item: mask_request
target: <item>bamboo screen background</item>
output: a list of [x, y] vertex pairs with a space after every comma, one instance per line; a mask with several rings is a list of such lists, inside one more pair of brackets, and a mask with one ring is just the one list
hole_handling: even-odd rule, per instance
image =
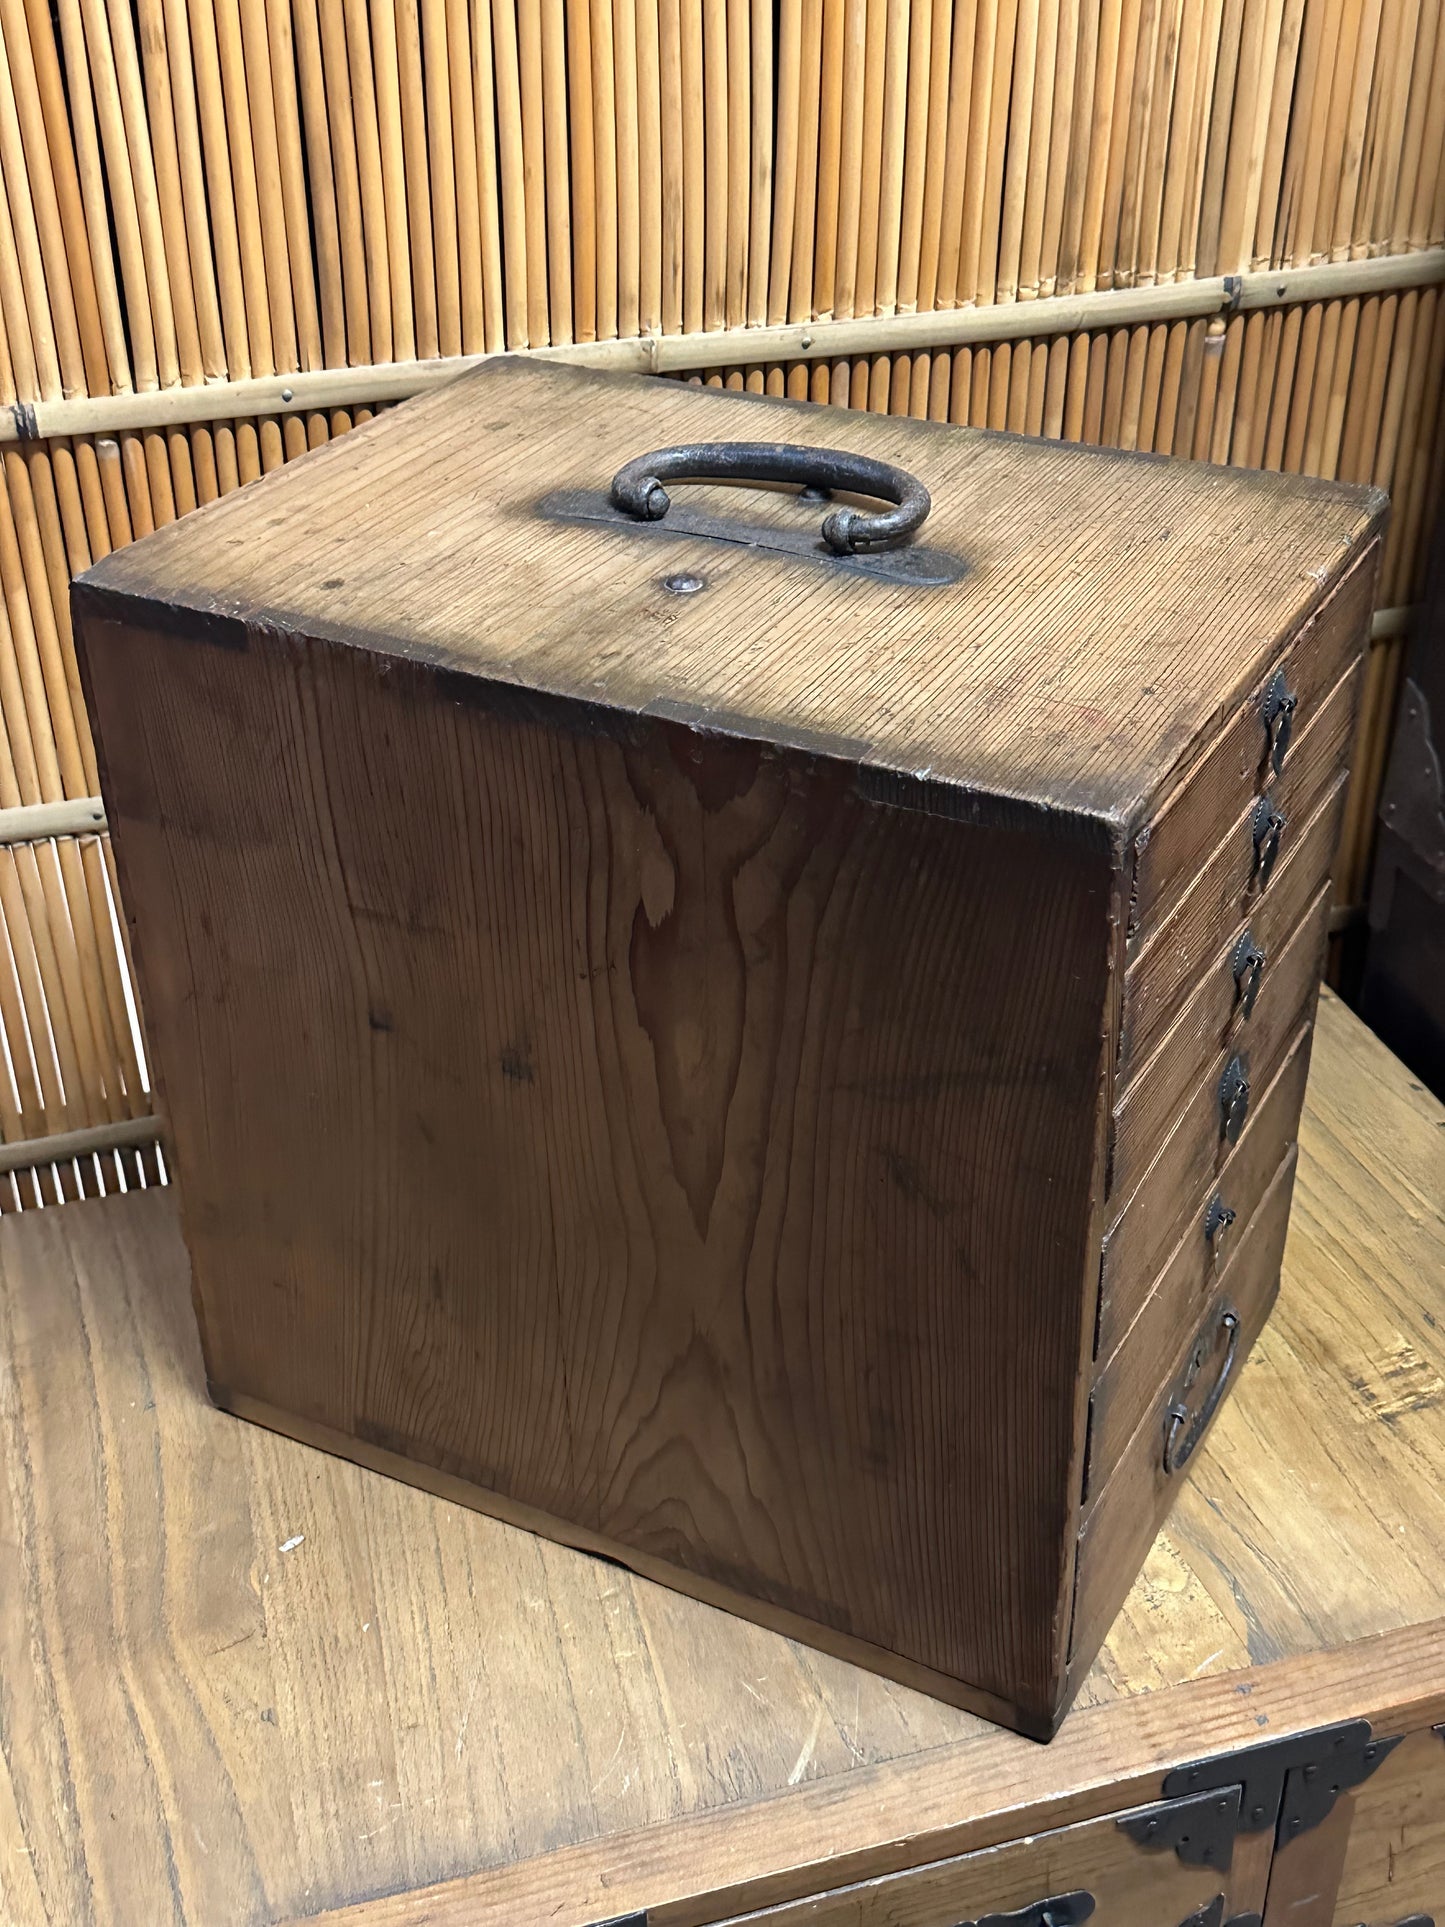
[[68, 577], [99, 555], [317, 445], [435, 377], [420, 361], [527, 346], [829, 402], [1382, 483], [1396, 498], [1340, 880], [1342, 922], [1360, 899], [1422, 529], [1439, 488], [1445, 214], [1445, 30], [1438, 0], [134, 0], [0, 0], [0, 443], [7, 485], [0, 495], [0, 916], [0, 1208], [57, 1200], [161, 1175], [67, 610]]

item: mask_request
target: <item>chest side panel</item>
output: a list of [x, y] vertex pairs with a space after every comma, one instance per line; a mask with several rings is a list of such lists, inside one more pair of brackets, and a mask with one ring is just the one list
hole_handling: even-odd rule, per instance
[[1130, 927], [1125, 931], [1120, 1042], [1115, 1066], [1073, 1646], [1074, 1673], [1092, 1657], [1135, 1566], [1173, 1501], [1193, 1450], [1229, 1391], [1274, 1299], [1288, 1221], [1297, 1137], [1328, 926], [1330, 880], [1344, 804], [1378, 546], [1372, 546], [1342, 577], [1250, 698], [1223, 723], [1135, 845]]
[[1066, 1545], [1109, 952], [1109, 852], [1075, 833], [1006, 834], [864, 799], [849, 767], [654, 723], [602, 733], [553, 726], [437, 672], [253, 629], [244, 647], [208, 646], [90, 619], [85, 640], [118, 850], [174, 1140], [210, 1375], [225, 1388], [462, 1477], [984, 1689], [1047, 1704]]

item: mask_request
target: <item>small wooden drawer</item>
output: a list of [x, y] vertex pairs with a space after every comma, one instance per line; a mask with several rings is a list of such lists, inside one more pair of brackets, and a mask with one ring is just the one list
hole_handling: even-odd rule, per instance
[[[1277, 1171], [1293, 1147], [1308, 1054], [1308, 1032], [1300, 1040], [1214, 1182], [1197, 1195], [1163, 1271], [1144, 1287], [1143, 1302], [1111, 1355], [1104, 1353], [1091, 1403], [1090, 1463], [1086, 1471], [1085, 1498], [1091, 1495], [1115, 1463], [1155, 1394], [1160, 1360], [1169, 1357], [1179, 1332], [1194, 1330], [1212, 1293], [1219, 1287], [1242, 1227], [1248, 1228]], [[1151, 1186], [1146, 1182], [1125, 1221], [1151, 1216]], [[1138, 1291], [1119, 1295], [1129, 1298], [1138, 1304]]]
[[1189, 888], [1217, 844], [1221, 826], [1236, 820], [1273, 779], [1291, 770], [1304, 733], [1347, 668], [1358, 656], [1374, 584], [1373, 562], [1367, 550], [1307, 624], [1286, 656], [1261, 680], [1245, 702], [1215, 735], [1207, 752], [1181, 780], [1157, 817], [1137, 836], [1129, 923], [1131, 940], [1143, 945]]
[[[1176, 1091], [1188, 1085], [1227, 1027], [1238, 1027], [1243, 1035], [1266, 995], [1279, 952], [1331, 871], [1348, 783], [1348, 773], [1341, 771], [1283, 864], [1272, 875], [1268, 889], [1252, 898], [1241, 914], [1219, 921], [1209, 942], [1209, 954], [1186, 985], [1175, 987], [1172, 951], [1149, 950], [1130, 973], [1125, 989], [1116, 1091], [1120, 1103], [1130, 1086], [1158, 1076], [1172, 1078]], [[1169, 1049], [1160, 1048], [1167, 1034]]]
[[1080, 1536], [1071, 1652], [1093, 1652], [1115, 1608], [1118, 1570], [1136, 1571], [1173, 1500], [1174, 1488], [1266, 1320], [1276, 1297], [1298, 1152], [1291, 1146], [1227, 1264], [1202, 1316], [1166, 1354], [1168, 1363], [1141, 1418], [1111, 1466], [1096, 1449], [1096, 1497], [1086, 1509]]
[[1325, 840], [1334, 845], [1343, 808], [1343, 792], [1333, 794], [1346, 773], [1345, 760], [1356, 719], [1361, 673], [1357, 665], [1342, 678], [1280, 777], [1230, 826], [1196, 881], [1162, 925], [1155, 926], [1127, 966], [1119, 1075], [1143, 1062], [1208, 965], [1223, 932], [1239, 924], [1257, 904], [1279, 887], [1286, 867], [1316, 823], [1322, 804], [1332, 799], [1336, 810]]
[[1208, 977], [1115, 1111], [1108, 1188], [1115, 1223], [1184, 1112], [1204, 1148], [1238, 1140], [1250, 1108], [1277, 1068], [1299, 1024], [1308, 1018], [1317, 994], [1320, 960], [1327, 933], [1331, 889], [1325, 881], [1286, 940], [1276, 945], [1251, 1015], [1246, 1018], [1241, 1003], [1229, 1001], [1235, 990], [1228, 951], [1219, 960], [1228, 974], [1226, 991]]
[[1206, 1295], [1294, 1135], [1303, 1101], [1310, 1054], [1311, 1029], [1307, 1024], [1296, 1033], [1282, 1068], [1274, 1076], [1234, 1148], [1223, 1138], [1191, 1128], [1192, 1112], [1186, 1112], [1124, 1214], [1104, 1241], [1095, 1352], [1102, 1372], [1121, 1345], [1132, 1342], [1134, 1326], [1147, 1302], [1152, 1307], [1168, 1279], [1199, 1297]]

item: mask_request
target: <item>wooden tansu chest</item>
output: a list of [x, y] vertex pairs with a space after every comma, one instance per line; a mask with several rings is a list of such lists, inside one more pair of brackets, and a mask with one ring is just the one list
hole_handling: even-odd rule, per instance
[[1276, 1293], [1384, 498], [1318, 481], [1191, 466], [504, 359], [108, 559], [76, 585], [76, 616], [120, 874], [178, 1176], [211, 1392], [231, 1409], [557, 1536], [1036, 1735], [1054, 1730]]

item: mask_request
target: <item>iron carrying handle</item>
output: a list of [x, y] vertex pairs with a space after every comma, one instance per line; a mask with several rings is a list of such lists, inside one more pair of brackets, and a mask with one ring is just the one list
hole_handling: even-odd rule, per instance
[[1227, 1348], [1217, 1376], [1197, 1414], [1191, 1419], [1187, 1396], [1202, 1363], [1202, 1345], [1195, 1350], [1179, 1396], [1171, 1402], [1166, 1413], [1164, 1456], [1164, 1471], [1171, 1476], [1183, 1469], [1206, 1432], [1226, 1391], [1237, 1361], [1239, 1345], [1240, 1318], [1236, 1310], [1226, 1305], [1219, 1317], [1218, 1330], [1227, 1333]]
[[609, 493], [613, 506], [641, 520], [658, 521], [667, 515], [671, 500], [664, 483], [681, 480], [796, 483], [821, 492], [837, 491], [879, 498], [897, 505], [883, 513], [867, 513], [844, 505], [831, 511], [822, 524], [823, 539], [839, 555], [895, 545], [912, 536], [926, 519], [932, 503], [926, 487], [907, 471], [875, 459], [833, 449], [781, 443], [718, 442], [675, 446], [637, 457], [616, 472]]

